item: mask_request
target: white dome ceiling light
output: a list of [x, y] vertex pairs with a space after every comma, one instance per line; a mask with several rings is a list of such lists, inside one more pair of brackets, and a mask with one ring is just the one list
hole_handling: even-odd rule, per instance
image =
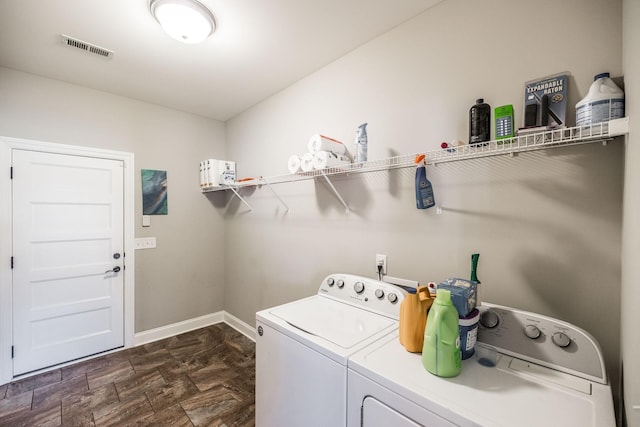
[[196, 0], [150, 0], [149, 6], [151, 13], [160, 24], [165, 32], [173, 38], [183, 43], [194, 44], [200, 43], [207, 39], [215, 30], [215, 20], [213, 15], [209, 9], [201, 3]]

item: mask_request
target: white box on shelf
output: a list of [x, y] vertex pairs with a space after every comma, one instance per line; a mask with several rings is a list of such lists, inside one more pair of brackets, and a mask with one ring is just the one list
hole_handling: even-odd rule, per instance
[[220, 160], [218, 163], [218, 173], [219, 183], [228, 185], [236, 183], [236, 162], [224, 160]]
[[215, 159], [209, 159], [205, 161], [205, 166], [204, 179], [205, 183], [204, 187], [207, 188], [212, 187], [216, 187], [220, 186], [219, 161]]
[[218, 187], [225, 185], [231, 185], [236, 183], [236, 162], [227, 160], [207, 159], [207, 160], [200, 162], [200, 185], [202, 189], [206, 189]]

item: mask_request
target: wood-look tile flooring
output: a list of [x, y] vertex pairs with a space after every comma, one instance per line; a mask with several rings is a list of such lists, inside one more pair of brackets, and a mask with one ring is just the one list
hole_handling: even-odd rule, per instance
[[92, 359], [0, 386], [0, 426], [144, 426], [253, 426], [255, 410], [255, 343], [224, 323], [211, 326], [155, 342]]

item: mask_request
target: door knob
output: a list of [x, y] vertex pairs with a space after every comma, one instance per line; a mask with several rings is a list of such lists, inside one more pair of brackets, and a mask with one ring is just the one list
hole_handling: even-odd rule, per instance
[[105, 274], [110, 273], [118, 273], [121, 269], [121, 267], [117, 266], [116, 265], [113, 269], [105, 271]]

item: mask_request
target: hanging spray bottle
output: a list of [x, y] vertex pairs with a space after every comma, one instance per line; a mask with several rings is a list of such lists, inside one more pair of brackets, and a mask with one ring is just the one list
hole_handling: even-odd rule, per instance
[[355, 145], [356, 145], [355, 149], [354, 162], [366, 162], [368, 154], [368, 142], [366, 129], [367, 123], [363, 123], [365, 124], [360, 125], [356, 131]]
[[435, 200], [432, 186], [426, 175], [426, 156], [423, 154], [416, 156], [415, 161], [417, 166], [415, 179], [416, 205], [417, 209], [425, 209], [435, 206]]

